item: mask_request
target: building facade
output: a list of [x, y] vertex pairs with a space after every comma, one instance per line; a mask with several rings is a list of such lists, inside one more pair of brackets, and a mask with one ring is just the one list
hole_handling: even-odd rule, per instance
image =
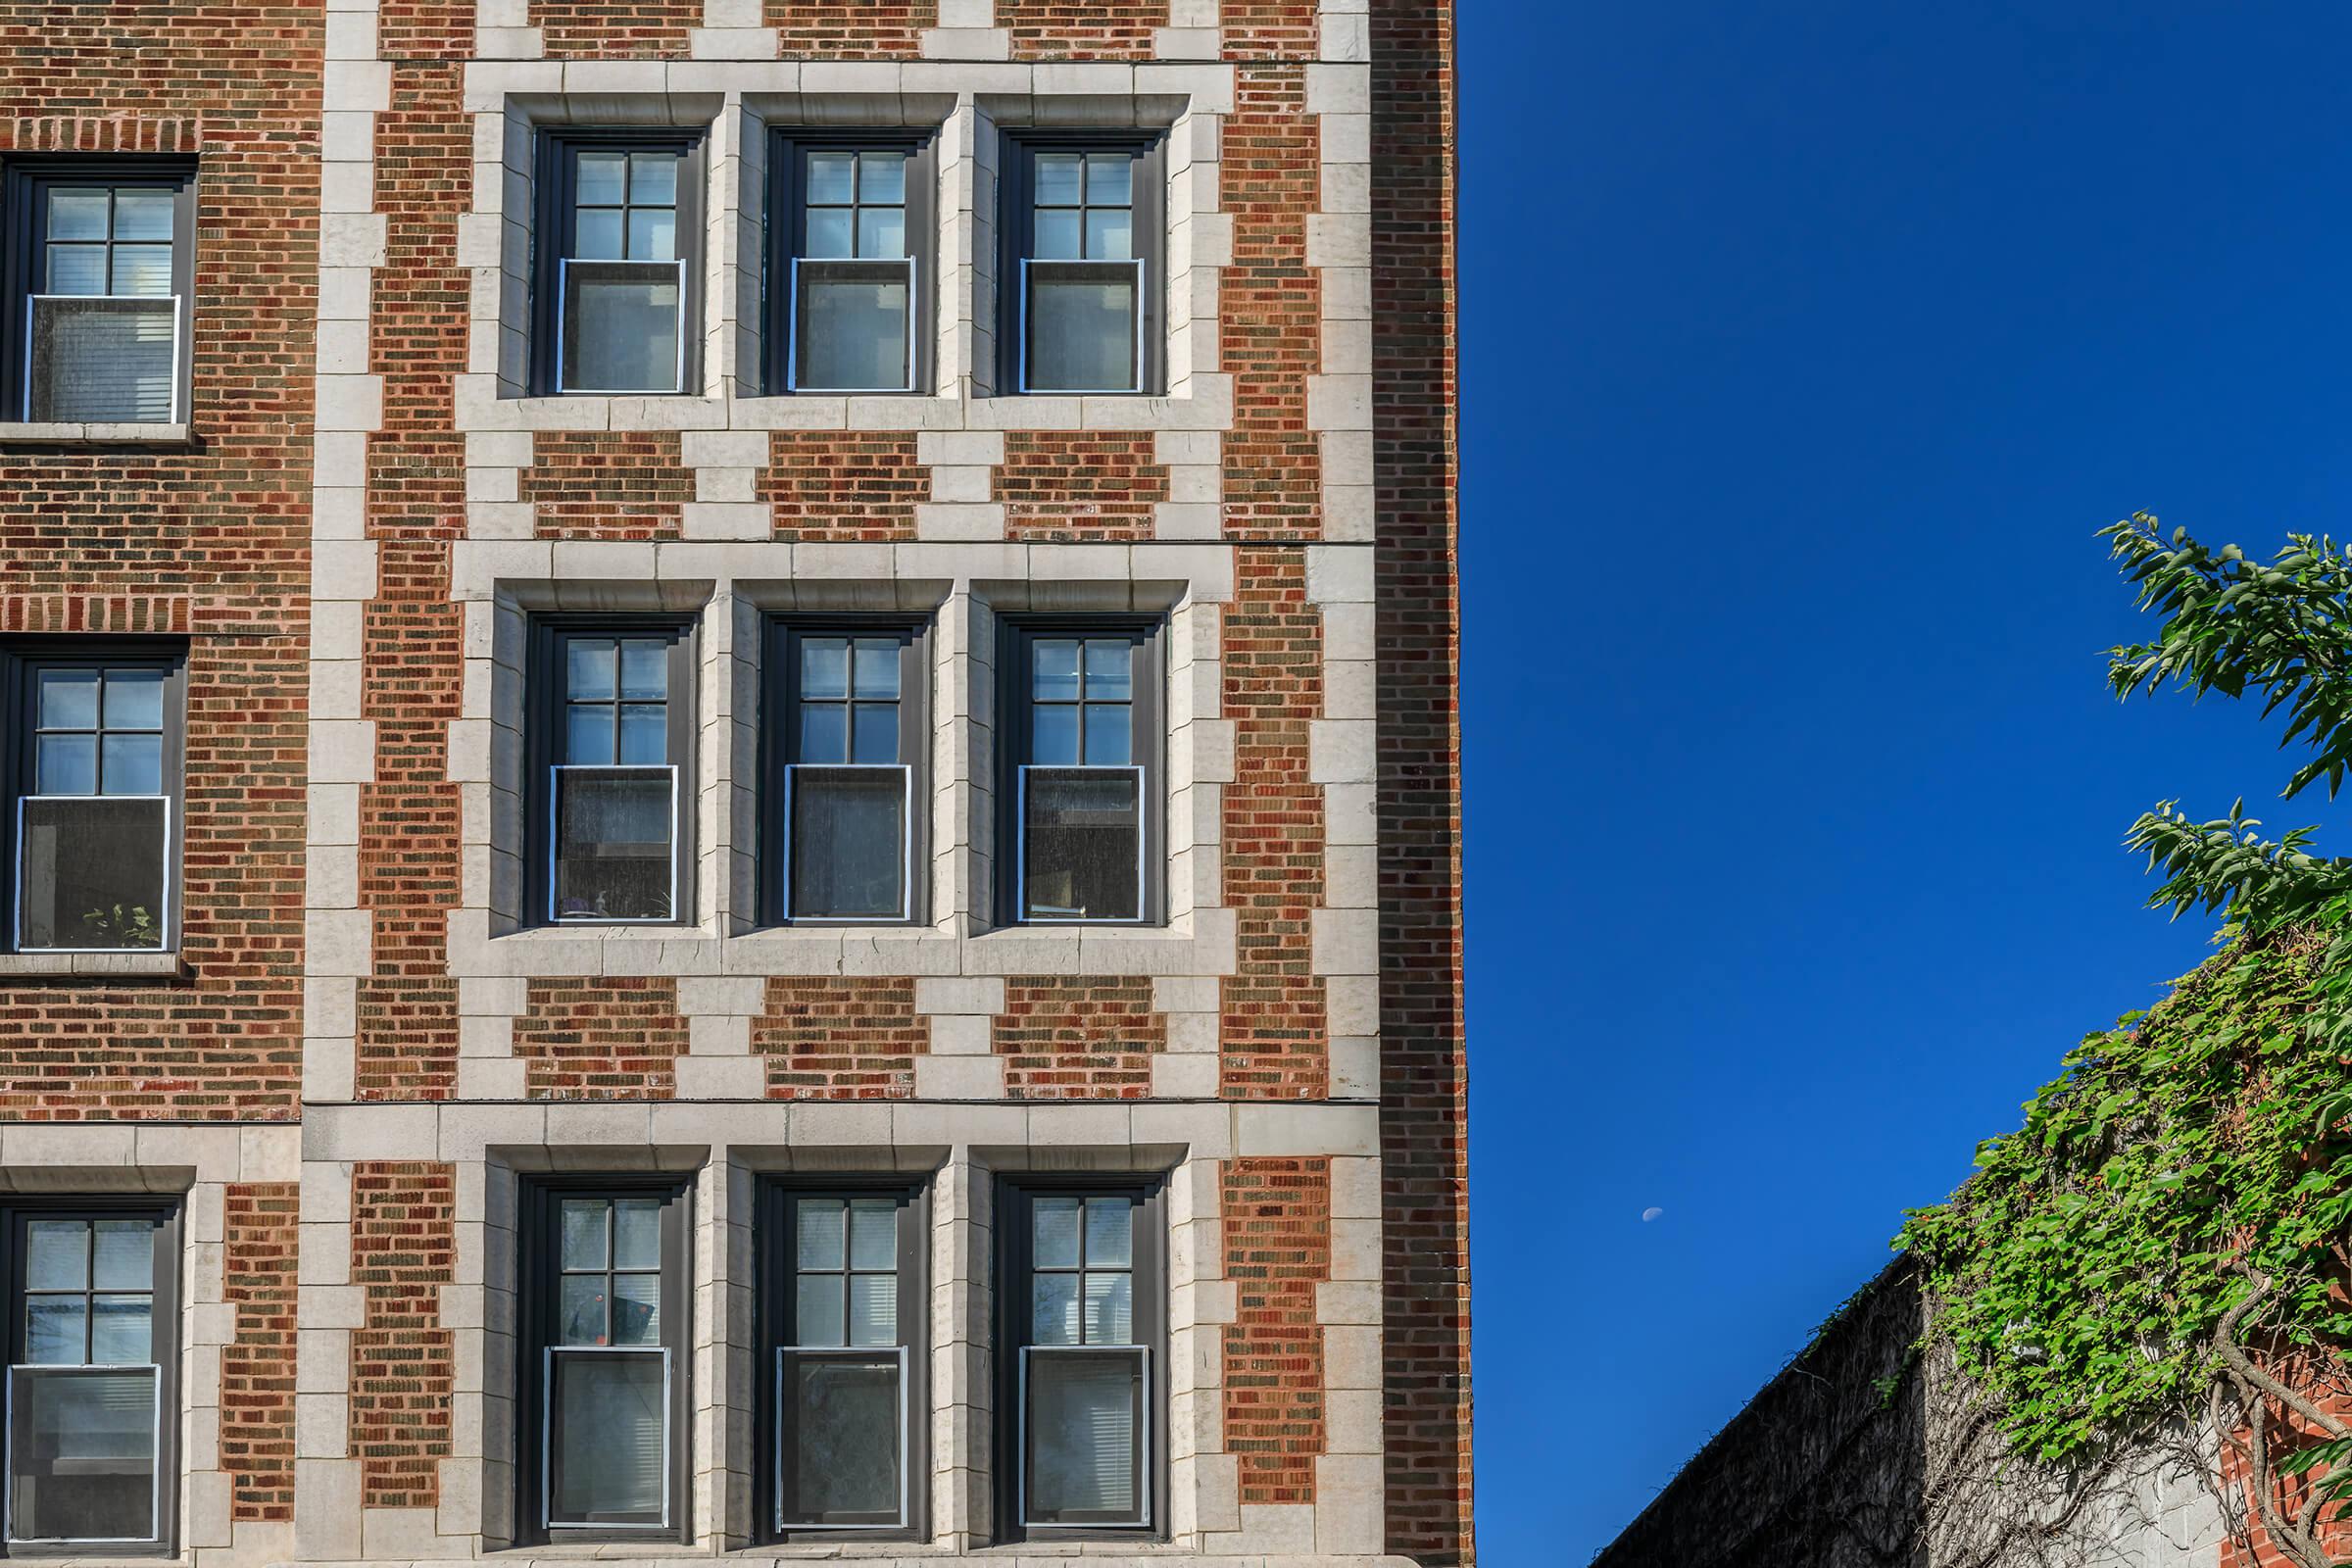
[[6, 1553], [235, 1564], [455, 1561], [492, 1555], [1069, 1555], [1229, 1562], [1471, 1562], [1466, 1166], [1455, 675], [1451, 15], [1436, 0], [327, 0], [327, 6], [0, 3], [16, 105], [1, 144], [0, 672], [8, 707], [7, 951], [0, 954], [0, 1277], [7, 1291]]

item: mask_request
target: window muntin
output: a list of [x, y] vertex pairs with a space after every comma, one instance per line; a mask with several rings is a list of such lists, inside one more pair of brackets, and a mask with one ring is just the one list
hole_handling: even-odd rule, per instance
[[6, 1434], [6, 1534], [9, 1544], [103, 1544], [119, 1549], [163, 1549], [169, 1536], [168, 1514], [174, 1422], [166, 1416], [173, 1398], [176, 1224], [172, 1210], [142, 1205], [92, 1204], [11, 1211], [7, 1227], [12, 1256]]
[[188, 171], [99, 160], [33, 166], [12, 181], [10, 210], [23, 215], [25, 227], [13, 237], [13, 282], [5, 338], [10, 341], [11, 416], [38, 422], [171, 423], [186, 418], [186, 338], [191, 313], [192, 182]]
[[540, 209], [552, 238], [544, 247], [540, 289], [547, 302], [539, 322], [546, 340], [540, 351], [542, 390], [561, 394], [681, 393], [689, 385], [697, 290], [694, 269], [700, 255], [699, 140], [668, 132], [639, 135], [549, 136], [541, 167], [552, 199]]
[[928, 1307], [921, 1266], [926, 1241], [919, 1191], [900, 1185], [778, 1186], [771, 1191], [766, 1330], [773, 1356], [767, 1483], [772, 1501], [771, 1524], [779, 1540], [855, 1531], [905, 1538], [913, 1531], [923, 1476], [918, 1423], [924, 1322]]
[[1007, 660], [1012, 723], [1005, 748], [1010, 763], [1011, 918], [1025, 922], [1139, 922], [1152, 917], [1156, 900], [1152, 861], [1159, 827], [1155, 805], [1158, 710], [1153, 634], [1150, 628], [1039, 626], [1016, 628]]
[[682, 1531], [681, 1462], [684, 1441], [685, 1228], [683, 1189], [587, 1182], [533, 1188], [534, 1248], [526, 1284], [531, 1381], [524, 1403], [534, 1419], [525, 1454], [537, 1484], [537, 1510], [528, 1522], [549, 1538], [643, 1538], [648, 1531]]
[[1010, 243], [1002, 287], [1013, 306], [1004, 338], [1010, 385], [1030, 393], [1138, 393], [1154, 389], [1158, 370], [1153, 335], [1158, 318], [1157, 293], [1164, 289], [1158, 142], [1105, 138], [1082, 140], [1033, 133], [1009, 139], [1016, 177], [1006, 183], [1019, 205], [1005, 226]]
[[19, 661], [20, 756], [14, 761], [15, 798], [9, 823], [13, 863], [13, 943], [19, 952], [162, 951], [174, 944], [180, 685], [176, 661], [166, 657], [74, 658], [46, 656]]
[[772, 302], [767, 380], [771, 389], [784, 392], [913, 392], [926, 385], [931, 356], [928, 329], [935, 179], [928, 132], [778, 130], [771, 145], [773, 234], [768, 290]]
[[693, 729], [692, 676], [685, 628], [675, 623], [549, 628], [539, 666], [545, 687], [543, 815], [535, 819], [544, 853], [544, 918], [555, 923], [662, 923], [678, 921], [687, 906], [685, 826]]
[[927, 746], [922, 628], [903, 623], [785, 624], [776, 646], [781, 688], [770, 708], [780, 733], [779, 913], [788, 922], [910, 922], [916, 914], [921, 762]]

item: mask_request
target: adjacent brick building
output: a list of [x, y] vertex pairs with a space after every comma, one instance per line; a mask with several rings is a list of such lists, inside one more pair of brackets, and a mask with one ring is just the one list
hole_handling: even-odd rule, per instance
[[327, 0], [326, 8], [25, 4], [0, 11], [21, 118], [0, 122], [7, 230], [0, 518], [12, 882], [0, 982], [0, 1238], [21, 1419], [8, 1535], [227, 1564], [451, 1561], [549, 1544], [669, 1557], [739, 1548], [934, 1557], [989, 1547], [1252, 1563], [1472, 1561], [1456, 669], [1451, 14], [1442, 0]]

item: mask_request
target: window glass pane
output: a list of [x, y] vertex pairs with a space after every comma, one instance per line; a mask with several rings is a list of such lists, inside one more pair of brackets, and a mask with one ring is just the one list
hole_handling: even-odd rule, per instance
[[1032, 1203], [1033, 1234], [1032, 1247], [1032, 1265], [1041, 1268], [1076, 1268], [1080, 1262], [1080, 1225], [1081, 1201], [1077, 1197], [1037, 1197]]
[[808, 1274], [798, 1279], [795, 1331], [796, 1343], [803, 1346], [840, 1346], [846, 1344], [847, 1324], [845, 1314], [845, 1276], [836, 1274]]
[[33, 1220], [26, 1221], [25, 1286], [34, 1290], [82, 1289], [88, 1284], [89, 1224], [81, 1220]]
[[31, 1296], [26, 1298], [25, 1361], [32, 1364], [83, 1364], [86, 1350], [85, 1298], [78, 1295]]
[[1085, 256], [1094, 259], [1127, 260], [1132, 258], [1132, 214], [1126, 209], [1090, 210], [1086, 216], [1085, 236]]
[[898, 258], [906, 255], [905, 216], [903, 209], [895, 207], [863, 209], [858, 216], [858, 255], [870, 258]]
[[602, 209], [583, 209], [576, 214], [574, 242], [571, 254], [575, 260], [620, 260], [625, 254], [622, 211], [615, 208]]
[[28, 370], [29, 414], [34, 420], [158, 422], [172, 418], [176, 388], [176, 306], [168, 298], [54, 300], [32, 302], [32, 349]]
[[101, 240], [109, 237], [109, 190], [105, 188], [58, 187], [50, 191], [47, 229], [47, 237], [52, 240]]
[[593, 1346], [606, 1344], [608, 1331], [607, 1300], [608, 1274], [563, 1275], [559, 1285], [557, 1344]]
[[555, 872], [556, 916], [560, 919], [671, 919], [672, 776], [668, 769], [564, 770], [556, 775]]
[[900, 666], [903, 644], [895, 638], [859, 638], [855, 643], [855, 672], [856, 694], [860, 698], [870, 700], [895, 699], [900, 694]]
[[583, 704], [570, 706], [566, 712], [566, 735], [564, 761], [567, 763], [606, 764], [616, 760], [614, 710], [605, 705]]
[[612, 150], [582, 150], [576, 154], [574, 201], [582, 206], [595, 205], [618, 206], [625, 200], [624, 176], [625, 153]]
[[895, 1269], [897, 1252], [898, 1201], [889, 1198], [857, 1199], [851, 1201], [850, 1260], [852, 1267], [868, 1270]]
[[158, 1371], [10, 1373], [10, 1534], [17, 1540], [145, 1541], [156, 1537], [155, 1485]]
[[1030, 270], [1026, 346], [1028, 388], [1042, 391], [1132, 391], [1137, 384], [1138, 291], [1136, 270], [1123, 263], [1106, 263], [1099, 267], [1036, 269]]
[[19, 943], [24, 948], [76, 950], [151, 950], [163, 947], [168, 912], [165, 899], [167, 802], [157, 799], [48, 800], [30, 796], [23, 802], [19, 867], [24, 893], [20, 913]]
[[904, 390], [909, 382], [908, 272], [905, 264], [825, 263], [804, 262], [798, 270], [799, 296], [794, 329], [797, 355], [795, 384], [805, 389]]
[[48, 248], [48, 270], [46, 292], [64, 295], [99, 295], [107, 292], [106, 252], [102, 247], [85, 245], [53, 245]]
[[1078, 1295], [1080, 1276], [1073, 1273], [1040, 1273], [1032, 1276], [1032, 1342], [1039, 1345], [1061, 1346], [1079, 1344]]
[[1092, 153], [1087, 155], [1087, 176], [1086, 199], [1090, 207], [1109, 205], [1127, 206], [1132, 203], [1132, 173], [1134, 159], [1132, 155], [1119, 153]]
[[801, 694], [804, 698], [840, 699], [848, 696], [849, 666], [849, 642], [844, 638], [806, 638], [801, 641]]
[[677, 392], [679, 385], [679, 340], [680, 283], [678, 270], [669, 263], [573, 263], [565, 271], [566, 293], [562, 345], [564, 390], [578, 392]]
[[849, 1275], [849, 1332], [851, 1345], [860, 1347], [885, 1347], [898, 1345], [897, 1276], [890, 1273]]
[[1041, 152], [1034, 158], [1034, 186], [1036, 203], [1041, 206], [1075, 206], [1082, 200], [1081, 179], [1082, 154], [1062, 152]]
[[670, 645], [665, 639], [630, 638], [620, 643], [620, 696], [625, 700], [658, 701], [667, 696], [667, 667]]
[[154, 1223], [146, 1219], [111, 1219], [94, 1221], [93, 1284], [101, 1291], [151, 1291], [154, 1287]]
[[656, 1273], [612, 1276], [612, 1344], [624, 1346], [652, 1346], [661, 1344], [661, 1278]]
[[837, 1199], [811, 1198], [800, 1200], [797, 1205], [797, 1266], [803, 1270], [838, 1270], [845, 1267], [846, 1202]]
[[1081, 257], [1081, 216], [1076, 210], [1041, 211], [1036, 216], [1034, 256], [1038, 259], [1054, 260], [1074, 260]]
[[567, 1198], [560, 1200], [560, 1264], [564, 1269], [604, 1269], [607, 1265], [609, 1200], [593, 1198]]
[[555, 1522], [575, 1524], [651, 1522], [663, 1512], [666, 1411], [662, 1357], [656, 1353], [558, 1354], [555, 1358], [549, 1434], [550, 1516]]
[[848, 761], [847, 710], [842, 704], [809, 703], [800, 707], [800, 730], [797, 760], [812, 763], [838, 763]]
[[108, 728], [160, 730], [162, 726], [162, 703], [166, 672], [152, 669], [117, 669], [108, 671], [105, 679], [104, 721]]
[[786, 1525], [850, 1522], [843, 1515], [897, 1523], [901, 1508], [899, 1369], [895, 1360], [862, 1362], [793, 1356], [787, 1360], [784, 1474], [787, 1491], [780, 1516]]
[[616, 644], [611, 641], [573, 638], [566, 642], [566, 697], [575, 702], [611, 701], [615, 695]]
[[114, 236], [117, 240], [145, 240], [169, 242], [172, 237], [175, 191], [163, 187], [120, 187], [115, 194]]
[[91, 1302], [93, 1313], [90, 1360], [96, 1364], [140, 1364], [152, 1361], [151, 1337], [152, 1301], [148, 1295], [94, 1296]]
[[98, 722], [100, 679], [99, 670], [40, 670], [37, 676], [37, 723], [43, 728], [95, 728]]
[[620, 707], [618, 760], [624, 764], [660, 764], [667, 760], [667, 709], [659, 704], [631, 704]]
[[114, 250], [110, 294], [119, 296], [161, 297], [172, 294], [172, 250], [170, 246], [118, 246]]
[[[791, 856], [790, 913], [794, 918], [893, 919], [905, 917], [906, 774], [898, 769], [804, 767], [792, 773], [790, 836]], [[839, 715], [841, 709], [803, 709], [804, 716], [819, 710]]]
[[854, 741], [851, 760], [856, 763], [874, 764], [895, 763], [899, 759], [899, 709], [895, 703], [856, 704], [854, 710]]
[[1140, 1453], [1136, 1416], [1140, 1367], [1137, 1359], [1125, 1355], [1031, 1354], [1028, 1367], [1028, 1508], [1031, 1521], [1051, 1522], [1071, 1514], [1124, 1518], [1141, 1517], [1136, 1484]]
[[1133, 1343], [1131, 1276], [1125, 1273], [1089, 1273], [1084, 1276], [1084, 1341], [1091, 1345], [1125, 1345]]
[[1087, 1198], [1085, 1205], [1085, 1262], [1090, 1269], [1126, 1267], [1132, 1264], [1132, 1200], [1124, 1198]]
[[36, 746], [35, 792], [44, 795], [85, 795], [97, 792], [96, 736], [87, 734], [40, 735]]
[[856, 154], [849, 152], [828, 151], [808, 153], [806, 201], [811, 205], [847, 205], [855, 199], [854, 169]]
[[1059, 639], [1039, 639], [1032, 644], [1033, 698], [1043, 701], [1073, 701], [1079, 696], [1079, 643], [1073, 640]]
[[630, 260], [649, 261], [670, 261], [676, 258], [676, 217], [674, 209], [634, 210], [629, 214], [627, 254]]
[[869, 152], [859, 155], [859, 201], [869, 205], [902, 205], [906, 199], [906, 155], [898, 153]]
[[631, 184], [628, 199], [633, 206], [674, 206], [677, 200], [678, 174], [681, 159], [677, 153], [640, 150], [629, 154]]
[[1088, 764], [1106, 765], [1123, 765], [1132, 761], [1132, 729], [1131, 709], [1125, 704], [1089, 704], [1085, 710], [1085, 760]]
[[804, 255], [809, 258], [848, 258], [855, 254], [855, 214], [848, 208], [812, 209], [807, 213], [807, 236]]
[[112, 796], [159, 795], [163, 792], [161, 747], [162, 737], [153, 733], [110, 734], [102, 738], [102, 793]]
[[1140, 874], [1141, 817], [1138, 778], [1134, 772], [1033, 768], [1025, 773], [1024, 915], [1031, 919], [1139, 919], [1142, 899]]
[[1079, 746], [1079, 710], [1075, 706], [1055, 705], [1035, 708], [1032, 711], [1031, 757], [1039, 764], [1074, 764], [1081, 760]]
[[1094, 702], [1127, 701], [1131, 696], [1134, 644], [1124, 639], [1115, 640], [1099, 638], [1086, 641], [1084, 655], [1086, 696]]
[[660, 1268], [660, 1231], [662, 1202], [652, 1199], [621, 1199], [614, 1201], [614, 1246], [613, 1266], [617, 1269], [648, 1270]]

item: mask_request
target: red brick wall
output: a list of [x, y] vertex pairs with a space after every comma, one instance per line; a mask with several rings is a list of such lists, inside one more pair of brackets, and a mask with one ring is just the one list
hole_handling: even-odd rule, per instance
[[355, 1097], [363, 1101], [445, 1100], [455, 1093], [458, 1054], [457, 983], [452, 979], [403, 976], [362, 978], [356, 990]]
[[993, 1023], [993, 1049], [1005, 1059], [1006, 1097], [1017, 1100], [1146, 1098], [1151, 1094], [1151, 1057], [1166, 1046], [1165, 1016], [1152, 1011], [1152, 984], [1149, 976], [1084, 979], [1025, 976], [1005, 981], [1005, 1009]]
[[519, 495], [536, 506], [535, 530], [542, 537], [622, 540], [670, 539], [680, 536], [682, 504], [694, 498], [693, 472], [683, 466], [680, 436], [675, 432], [541, 432], [535, 435], [532, 466], [522, 471]]
[[231, 1517], [238, 1520], [290, 1521], [293, 1495], [296, 1290], [298, 1239], [298, 1184], [281, 1182], [231, 1185], [225, 1192], [224, 1299], [237, 1309], [236, 1339], [221, 1349], [219, 1449], [220, 1467], [231, 1476]]
[[1386, 1485], [1389, 1549], [1436, 1566], [1473, 1561], [1465, 1048], [1462, 992], [1454, 482], [1457, 474], [1453, 250], [1454, 122], [1451, 8], [1425, 0], [1372, 0], [1373, 228], [1374, 424], [1378, 514], [1379, 869], [1381, 898]]
[[777, 431], [771, 434], [770, 466], [760, 475], [758, 495], [772, 504], [776, 539], [838, 542], [912, 540], [914, 506], [929, 496], [928, 470], [916, 462], [916, 437], [908, 432]]
[[1304, 116], [1304, 73], [1298, 66], [1238, 67], [1236, 112], [1225, 121], [1222, 136], [1222, 202], [1233, 222], [1233, 265], [1224, 270], [1220, 296], [1222, 368], [1235, 376], [1234, 427], [1224, 440], [1226, 527], [1229, 535], [1258, 539], [1312, 539], [1320, 528], [1320, 462], [1318, 438], [1306, 427], [1306, 378], [1320, 369], [1320, 273], [1306, 265], [1306, 218], [1320, 207], [1318, 122]]
[[912, 58], [919, 55], [920, 30], [938, 25], [936, 0], [766, 0], [764, 23], [779, 29], [780, 53], [785, 58], [819, 59]]
[[689, 51], [689, 30], [702, 24], [702, 0], [534, 0], [529, 12], [530, 24], [542, 27], [542, 45], [548, 57], [592, 59], [686, 57]]
[[[2220, 1548], [2219, 1568], [2289, 1568], [2290, 1560], [2279, 1551], [2261, 1518], [2244, 1460], [2244, 1446], [2251, 1437], [2243, 1427], [2223, 1446], [2221, 1471], [2226, 1494], [2243, 1514], [2244, 1536], [2226, 1539]], [[2328, 1387], [2309, 1360], [2291, 1355], [2271, 1359], [2268, 1370], [2338, 1420], [2352, 1421], [2352, 1391]], [[2268, 1442], [2275, 1456], [2309, 1447], [2327, 1440], [2317, 1428], [2274, 1399], [2269, 1406], [2267, 1421]], [[2318, 1532], [2321, 1542], [2339, 1561], [2352, 1554], [2352, 1508], [2339, 1504], [2324, 1509]], [[2307, 1499], [2315, 1478], [2328, 1473], [2323, 1465], [2314, 1472], [2286, 1477], [2273, 1498], [2280, 1514], [2291, 1521]]]
[[1237, 1285], [1237, 1317], [1226, 1333], [1224, 1433], [1228, 1449], [1238, 1455], [1241, 1503], [1311, 1503], [1315, 1493], [1315, 1460], [1326, 1445], [1322, 1332], [1316, 1321], [1316, 1286], [1330, 1277], [1331, 1254], [1329, 1160], [1318, 1158], [1237, 1158], [1222, 1165], [1221, 1209], [1226, 1250], [1225, 1275]]
[[929, 1023], [914, 1012], [914, 980], [906, 977], [771, 977], [766, 984], [764, 1012], [752, 1023], [752, 1050], [766, 1058], [767, 1098], [838, 1100], [906, 1098], [913, 1094], [914, 1058], [928, 1052]]
[[1167, 0], [996, 0], [996, 25], [1010, 31], [1011, 54], [1015, 60], [1149, 60], [1154, 28], [1168, 25]]
[[513, 1054], [526, 1061], [526, 1092], [534, 1099], [668, 1099], [674, 1094], [673, 1059], [688, 1049], [688, 1027], [677, 1009], [677, 981], [666, 976], [529, 981], [527, 1013], [514, 1022]]
[[351, 1280], [365, 1291], [363, 1325], [352, 1332], [349, 1424], [351, 1450], [361, 1461], [364, 1507], [432, 1507], [438, 1502], [438, 1461], [450, 1453], [450, 1413], [454, 1375], [452, 1335], [440, 1327], [439, 1289], [455, 1275], [454, 1166], [434, 1162], [362, 1162], [353, 1170]]
[[1010, 431], [1005, 434], [1005, 458], [995, 479], [996, 496], [1004, 505], [1007, 536], [1027, 540], [1149, 540], [1152, 535], [1155, 503], [1167, 499], [1167, 471], [1154, 461], [1155, 441], [1152, 433]]
[[1232, 61], [1310, 61], [1316, 58], [1319, 42], [1316, 0], [1221, 0], [1218, 16], [1222, 30], [1225, 58]]

